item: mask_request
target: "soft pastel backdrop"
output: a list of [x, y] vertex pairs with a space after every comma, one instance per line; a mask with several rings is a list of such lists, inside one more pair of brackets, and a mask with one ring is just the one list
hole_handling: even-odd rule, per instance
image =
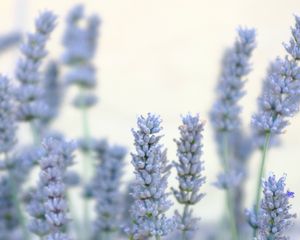
[[[147, 112], [155, 112], [163, 118], [164, 132], [165, 136], [163, 140], [169, 151], [169, 159], [173, 160], [176, 156], [173, 138], [178, 137], [178, 126], [180, 122], [180, 114], [199, 112], [202, 119], [207, 121], [204, 137], [204, 158], [206, 167], [207, 183], [203, 190], [208, 194], [197, 208], [196, 213], [205, 221], [215, 221], [222, 213], [222, 201], [223, 193], [211, 185], [220, 169], [211, 127], [208, 118], [208, 113], [215, 96], [214, 89], [220, 69], [220, 61], [224, 48], [231, 45], [235, 39], [237, 26], [249, 26], [257, 29], [257, 46], [253, 58], [253, 69], [246, 84], [247, 94], [242, 100], [244, 125], [249, 128], [251, 114], [256, 110], [256, 101], [269, 62], [277, 56], [285, 54], [281, 43], [288, 40], [290, 36], [290, 26], [294, 24], [293, 14], [300, 14], [300, 0], [225, 0], [209, 0], [87, 0], [81, 2], [85, 4], [87, 12], [100, 14], [103, 20], [99, 50], [94, 61], [97, 68], [99, 82], [97, 91], [101, 102], [90, 112], [90, 122], [94, 137], [108, 137], [113, 142], [124, 144], [131, 150], [133, 140], [130, 129], [135, 126], [136, 117]], [[62, 52], [61, 35], [64, 29], [64, 18], [67, 12], [77, 1], [65, 0], [0, 0], [0, 34], [12, 29], [24, 32], [32, 29], [34, 18], [40, 10], [50, 9], [59, 15], [58, 26], [48, 46], [51, 58], [58, 58]], [[288, 187], [297, 194], [294, 203], [294, 211], [300, 215], [300, 176], [299, 172], [300, 162], [300, 114], [291, 121], [286, 133], [282, 137], [282, 146], [271, 151], [268, 158], [267, 169], [277, 174], [288, 173]], [[65, 132], [70, 138], [79, 136], [81, 132], [80, 114], [70, 105], [72, 90], [67, 97], [59, 118], [53, 127]], [[255, 153], [250, 162], [251, 169], [247, 187], [248, 197], [245, 205], [251, 206], [259, 161], [259, 154]], [[18, 55], [17, 49], [0, 55], [0, 72], [13, 76], [13, 66]], [[30, 138], [26, 128], [20, 127], [21, 142]], [[176, 184], [174, 177], [170, 184]], [[125, 179], [130, 177], [128, 172]]]

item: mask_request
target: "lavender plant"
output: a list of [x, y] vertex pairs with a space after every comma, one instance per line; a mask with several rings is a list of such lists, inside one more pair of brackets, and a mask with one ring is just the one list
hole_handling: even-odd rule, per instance
[[210, 115], [211, 121], [213, 125], [223, 167], [224, 171], [218, 178], [218, 181], [217, 185], [226, 190], [226, 195], [232, 236], [233, 240], [238, 238], [238, 233], [236, 228], [237, 222], [236, 224], [234, 205], [234, 188], [239, 185], [240, 176], [236, 174], [236, 166], [230, 161], [232, 157], [230, 154], [232, 152], [230, 140], [234, 139], [233, 135], [241, 131], [241, 123], [240, 116], [241, 108], [239, 104], [239, 101], [245, 92], [243, 88], [245, 83], [245, 77], [250, 71], [251, 67], [250, 62], [250, 58], [255, 47], [255, 33], [254, 29], [240, 28], [238, 31], [238, 37], [233, 47], [227, 50], [224, 55], [222, 63], [222, 70], [217, 87], [217, 91], [218, 97], [212, 108]]
[[[89, 17], [84, 17], [84, 9], [83, 5], [77, 5], [71, 9], [66, 20], [67, 24], [63, 40], [65, 51], [63, 55], [63, 61], [68, 67], [68, 71], [65, 77], [65, 80], [68, 85], [77, 85], [79, 88], [79, 92], [73, 102], [75, 107], [80, 109], [82, 116], [83, 141], [87, 142], [91, 142], [92, 138], [89, 127], [88, 120], [88, 109], [96, 104], [97, 100], [96, 96], [91, 92], [96, 86], [96, 70], [92, 63], [92, 60], [96, 51], [98, 35], [98, 29], [101, 21], [97, 15], [93, 15]], [[83, 151], [84, 159], [84, 166], [83, 170], [84, 176], [84, 184], [87, 185], [90, 180], [90, 176], [89, 172], [92, 172], [91, 163], [91, 151]], [[89, 204], [88, 199], [86, 197], [84, 207], [84, 215], [86, 225], [85, 227], [87, 236], [89, 233], [90, 220], [89, 211]], [[86, 27], [82, 27], [81, 23], [83, 20], [86, 24]]]
[[[285, 44], [285, 47], [289, 55], [287, 55], [284, 59], [278, 58], [275, 61], [272, 65], [265, 80], [263, 88], [263, 92], [259, 100], [259, 106], [258, 113], [254, 114], [252, 120], [252, 124], [256, 135], [263, 136], [264, 142], [263, 147], [261, 148], [262, 158], [257, 183], [257, 188], [255, 204], [255, 213], [258, 213], [259, 204], [261, 193], [261, 184], [265, 169], [266, 156], [270, 141], [272, 137], [282, 133], [288, 124], [288, 119], [293, 116], [299, 111], [300, 75], [299, 76], [300, 70], [298, 63], [298, 54], [297, 56], [299, 46], [300, 34], [300, 19], [295, 16], [296, 24], [292, 31], [292, 37], [289, 44]], [[254, 231], [254, 235], [256, 235], [256, 231]]]
[[122, 195], [120, 189], [121, 179], [123, 172], [124, 163], [124, 159], [126, 154], [126, 150], [123, 146], [115, 145], [113, 146], [109, 146], [99, 158], [100, 162], [97, 167], [95, 176], [93, 180], [93, 194], [96, 199], [96, 206], [95, 210], [97, 214], [97, 218], [95, 221], [94, 233], [95, 239], [103, 239], [107, 240], [114, 236], [120, 229], [121, 205]]
[[263, 193], [264, 197], [261, 201], [260, 206], [258, 217], [258, 224], [259, 234], [258, 239], [262, 240], [267, 239], [279, 240], [284, 239], [289, 239], [286, 233], [292, 223], [292, 219], [296, 217], [296, 215], [289, 212], [292, 206], [290, 203], [290, 199], [294, 197], [294, 193], [289, 191], [285, 189], [286, 176], [281, 177], [277, 180], [275, 175], [271, 174], [263, 183]]
[[33, 217], [30, 226], [30, 230], [37, 235], [41, 237], [45, 237], [50, 240], [59, 239], [70, 239], [66, 233], [65, 235], [65, 229], [68, 219], [67, 215], [68, 209], [66, 198], [66, 186], [64, 182], [67, 167], [73, 164], [73, 152], [76, 146], [71, 142], [66, 142], [60, 139], [50, 138], [46, 138], [43, 142], [44, 155], [40, 160], [40, 164], [41, 170], [37, 187], [33, 190], [33, 194], [28, 209], [29, 214]]
[[[67, 67], [60, 69], [61, 63], [56, 60], [49, 62], [44, 68], [42, 64], [47, 55], [46, 44], [56, 25], [56, 16], [50, 11], [43, 11], [35, 21], [35, 31], [27, 35], [21, 46], [22, 57], [18, 61], [16, 70], [17, 86], [8, 78], [0, 74], [0, 240], [80, 240], [113, 240], [134, 239], [138, 240], [163, 239], [212, 239], [198, 227], [200, 214], [195, 207], [205, 195], [201, 190], [207, 178], [203, 176], [204, 166], [202, 152], [204, 122], [200, 121], [198, 115], [185, 114], [179, 127], [180, 137], [175, 141], [177, 146], [177, 159], [170, 165], [167, 156], [167, 150], [162, 143], [161, 118], [153, 114], [138, 117], [136, 129], [132, 130], [135, 150], [130, 156], [135, 178], [123, 186], [123, 174], [126, 170], [126, 148], [120, 145], [112, 145], [105, 139], [97, 140], [96, 133], [88, 124], [88, 110], [97, 103], [97, 98], [93, 93], [97, 83], [93, 59], [96, 53], [100, 20], [96, 15], [85, 16], [83, 5], [77, 5], [68, 13], [66, 30], [64, 36], [64, 53], [61, 61]], [[262, 182], [265, 169], [266, 154], [271, 142], [284, 132], [290, 118], [298, 112], [300, 97], [299, 71], [300, 47], [300, 18], [296, 16], [296, 23], [292, 30], [292, 39], [284, 46], [288, 55], [284, 58], [278, 58], [272, 62], [263, 85], [257, 113], [253, 115], [251, 135], [245, 130], [241, 120], [241, 109], [240, 100], [244, 94], [245, 79], [251, 68], [250, 59], [255, 46], [255, 33], [254, 29], [240, 28], [234, 45], [225, 52], [222, 69], [217, 88], [217, 97], [210, 115], [214, 130], [223, 170], [215, 184], [226, 191], [226, 201], [229, 209], [230, 235], [215, 225], [213, 230], [220, 239], [246, 239], [269, 240], [289, 239], [290, 228], [296, 215], [291, 212], [291, 199], [296, 195], [285, 188], [286, 175], [278, 179], [272, 174]], [[82, 112], [83, 133], [76, 143], [68, 140], [50, 124], [57, 119], [65, 88], [60, 81], [60, 71], [64, 74], [65, 84], [79, 86], [79, 92], [72, 103]], [[260, 149], [262, 156], [254, 211], [247, 210], [248, 221], [254, 232], [252, 237], [244, 228], [243, 201], [246, 196], [245, 183], [248, 171], [247, 163], [254, 149]], [[29, 121], [36, 139], [33, 144], [17, 132], [19, 121]], [[74, 153], [78, 149], [85, 157], [82, 171], [83, 177], [79, 176], [76, 168], [71, 168], [75, 162]], [[168, 183], [173, 168], [177, 175], [177, 185], [169, 190]], [[79, 211], [82, 203], [80, 199], [84, 200], [83, 211]], [[0, 39], [0, 51], [5, 47]], [[172, 197], [178, 202], [173, 207]], [[37, 179], [37, 184], [33, 184], [32, 179]], [[78, 195], [83, 189], [84, 195]]]
[[159, 117], [149, 113], [146, 117], [140, 116], [137, 121], [138, 129], [133, 131], [136, 153], [132, 153], [132, 165], [134, 166], [136, 179], [132, 194], [134, 198], [134, 202], [131, 208], [131, 213], [132, 225], [127, 231], [131, 236], [132, 239], [137, 239], [153, 237], [159, 240], [162, 236], [166, 236], [172, 229], [174, 225], [174, 220], [166, 217], [165, 212], [169, 209], [172, 204], [166, 192], [167, 186], [167, 179], [169, 175], [166, 153], [163, 149], [163, 147], [159, 142], [161, 138], [159, 134], [162, 129], [160, 125], [161, 121]]
[[20, 49], [23, 56], [18, 61], [16, 72], [16, 76], [20, 84], [16, 92], [16, 97], [19, 103], [17, 114], [18, 119], [21, 121], [26, 121], [30, 122], [33, 129], [36, 143], [38, 140], [38, 134], [34, 125], [36, 120], [46, 118], [48, 109], [42, 97], [43, 93], [40, 82], [41, 80], [40, 66], [47, 53], [45, 47], [51, 33], [54, 29], [56, 24], [56, 17], [51, 11], [43, 11], [35, 21], [35, 33], [28, 33]]
[[198, 115], [194, 116], [188, 114], [181, 119], [183, 124], [179, 127], [180, 133], [180, 139], [175, 141], [177, 145], [177, 150], [178, 162], [174, 162], [177, 172], [177, 176], [179, 183], [178, 189], [173, 189], [173, 192], [177, 201], [184, 206], [183, 213], [175, 212], [175, 215], [177, 219], [177, 225], [182, 234], [182, 240], [191, 239], [197, 229], [197, 222], [199, 219], [192, 216], [192, 211], [191, 207], [199, 202], [204, 197], [204, 193], [200, 193], [200, 189], [205, 182], [205, 178], [202, 173], [204, 169], [203, 162], [201, 159], [202, 151], [202, 134], [204, 123], [199, 121]]

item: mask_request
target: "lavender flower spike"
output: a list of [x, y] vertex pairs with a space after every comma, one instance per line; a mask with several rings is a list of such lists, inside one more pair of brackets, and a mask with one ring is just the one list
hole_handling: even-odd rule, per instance
[[289, 123], [288, 119], [294, 115], [299, 111], [300, 95], [300, 78], [299, 57], [300, 41], [299, 43], [300, 28], [299, 17], [296, 17], [296, 26], [292, 30], [292, 37], [289, 44], [285, 44], [285, 47], [290, 56], [286, 56], [285, 59], [277, 58], [275, 62], [272, 63], [263, 87], [263, 92], [259, 100], [259, 109], [257, 114], [252, 117], [252, 124], [258, 136], [268, 133], [274, 135], [283, 133], [285, 128]]
[[12, 88], [9, 82], [9, 79], [5, 77], [2, 75], [0, 75], [0, 153], [6, 153], [10, 151], [14, 145], [16, 140], [15, 137], [16, 128], [15, 119], [14, 105], [13, 100], [13, 93]]
[[285, 187], [286, 176], [282, 176], [278, 181], [273, 173], [263, 183], [263, 191], [264, 197], [261, 202], [258, 221], [259, 225], [259, 238], [257, 239], [264, 240], [270, 239], [275, 240], [279, 240], [290, 239], [286, 236], [286, 232], [292, 223], [292, 219], [297, 215], [289, 213], [292, 206], [289, 199], [294, 197], [294, 193], [286, 190]]
[[17, 91], [16, 96], [19, 102], [18, 117], [21, 121], [32, 121], [32, 120], [44, 117], [47, 113], [47, 108], [45, 103], [41, 100], [42, 96], [42, 90], [39, 85], [41, 78], [39, 71], [42, 59], [47, 55], [47, 51], [45, 50], [45, 46], [49, 36], [55, 27], [56, 16], [52, 12], [48, 11], [43, 11], [40, 15], [35, 22], [35, 32], [27, 34], [26, 39], [21, 46], [21, 50], [23, 57], [19, 61], [17, 67], [16, 76], [20, 83], [19, 89]]
[[162, 149], [163, 147], [158, 141], [162, 138], [159, 134], [162, 128], [160, 125], [161, 121], [159, 117], [149, 113], [146, 117], [140, 116], [137, 122], [138, 126], [138, 130], [133, 130], [135, 142], [136, 153], [132, 154], [132, 163], [135, 169], [136, 180], [134, 184], [132, 193], [134, 201], [131, 211], [132, 224], [131, 229], [126, 231], [130, 233], [133, 239], [141, 239], [151, 237], [155, 237], [157, 239], [168, 234], [172, 229], [175, 223], [173, 219], [169, 219], [165, 216], [165, 212], [170, 208], [171, 203], [167, 198], [168, 194], [166, 192], [167, 184], [167, 180], [169, 173], [169, 169], [166, 158], [166, 152]]
[[176, 212], [178, 228], [182, 231], [184, 238], [193, 234], [197, 227], [196, 223], [198, 219], [192, 217], [192, 211], [188, 209], [191, 205], [197, 204], [204, 196], [204, 194], [199, 192], [201, 187], [205, 182], [205, 177], [203, 177], [202, 172], [204, 170], [203, 161], [201, 160], [202, 150], [202, 134], [204, 123], [199, 121], [198, 115], [194, 116], [188, 114], [181, 119], [183, 124], [179, 127], [180, 133], [180, 139], [175, 141], [177, 145], [177, 150], [178, 162], [174, 162], [175, 167], [176, 167], [179, 184], [178, 190], [176, 189], [172, 189], [177, 201], [185, 206], [184, 212], [181, 215], [177, 210]]
[[120, 189], [121, 179], [123, 173], [124, 159], [127, 152], [125, 148], [121, 146], [116, 145], [107, 148], [104, 154], [100, 154], [100, 162], [96, 170], [96, 174], [94, 178], [93, 185], [93, 194], [96, 199], [96, 206], [97, 218], [95, 222], [95, 236], [97, 240], [101, 235], [104, 240], [110, 234], [117, 232], [119, 228], [121, 208], [120, 209], [122, 196]]
[[40, 161], [41, 172], [37, 189], [36, 189], [32, 200], [28, 208], [29, 214], [35, 218], [31, 221], [30, 230], [40, 236], [45, 236], [47, 240], [68, 240], [69, 238], [64, 232], [68, 219], [67, 215], [68, 209], [66, 198], [66, 188], [64, 181], [66, 174], [66, 168], [73, 163], [73, 152], [76, 146], [71, 142], [65, 142], [64, 140], [52, 138], [47, 138], [43, 140], [44, 155]]
[[255, 47], [255, 29], [240, 28], [238, 31], [239, 36], [235, 43], [233, 48], [227, 50], [223, 59], [223, 66], [217, 89], [218, 98], [213, 107], [211, 114], [211, 120], [216, 131], [218, 132], [231, 131], [237, 129], [240, 125], [240, 120], [239, 115], [241, 108], [237, 103], [244, 94], [243, 88], [244, 84], [244, 77], [249, 73], [251, 66], [249, 62], [252, 52]]

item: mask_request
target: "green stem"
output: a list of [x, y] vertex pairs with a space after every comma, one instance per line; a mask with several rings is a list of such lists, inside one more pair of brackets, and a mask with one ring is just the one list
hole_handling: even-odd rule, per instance
[[[262, 157], [260, 165], [259, 173], [257, 181], [256, 195], [255, 204], [255, 212], [257, 216], [259, 209], [259, 204], [261, 196], [262, 183], [262, 179], [265, 173], [265, 167], [266, 157], [268, 149], [270, 142], [271, 135], [268, 131], [265, 136], [265, 140], [264, 145], [262, 151]], [[257, 229], [254, 229], [253, 236], [255, 237], [257, 233]]]
[[161, 239], [159, 235], [156, 235], [155, 238], [155, 240], [160, 240]]
[[[186, 217], [186, 215], [188, 211], [188, 207], [189, 207], [187, 203], [186, 205], [185, 203], [183, 212], [182, 217], [182, 223]], [[182, 240], [188, 240], [187, 236], [186, 235], [186, 231], [184, 230], [182, 230]]]
[[[234, 210], [232, 195], [230, 189], [226, 189], [226, 199], [228, 210], [228, 215], [230, 227], [231, 230], [232, 240], [238, 240], [238, 234], [237, 230], [235, 217]], [[229, 148], [228, 137], [227, 133], [223, 133], [223, 161], [225, 173], [228, 174], [229, 172]]]
[[40, 137], [37, 130], [36, 125], [35, 127], [34, 122], [31, 122], [29, 123], [31, 128], [33, 140], [34, 145], [36, 146], [40, 144]]
[[[81, 109], [82, 117], [82, 124], [83, 136], [85, 140], [86, 141], [90, 141], [90, 131], [88, 121], [88, 110], [84, 105]], [[90, 238], [89, 237], [89, 230], [90, 222], [89, 224], [90, 219], [89, 210], [89, 200], [88, 198], [84, 198], [84, 226], [86, 235], [86, 239]], [[89, 150], [85, 152], [83, 152], [84, 157], [83, 162], [83, 171], [84, 181], [86, 184], [89, 179], [89, 174], [88, 176], [90, 161], [90, 154]], [[84, 89], [80, 90], [83, 91], [83, 90]]]
[[[13, 176], [11, 173], [11, 171], [7, 171], [9, 172], [9, 183], [11, 187], [12, 193], [13, 196], [12, 196], [15, 207], [16, 205], [17, 218], [19, 219], [21, 226], [24, 238], [24, 240], [29, 240], [29, 233], [27, 229], [26, 224], [25, 218], [22, 212], [20, 199], [19, 198], [17, 194], [18, 194], [15, 181]], [[5, 154], [5, 158], [7, 159], [7, 154]]]

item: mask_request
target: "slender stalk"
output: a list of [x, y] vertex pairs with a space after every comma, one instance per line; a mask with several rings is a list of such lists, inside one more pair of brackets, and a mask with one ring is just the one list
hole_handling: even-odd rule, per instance
[[[255, 212], [257, 216], [259, 209], [259, 204], [261, 196], [262, 183], [262, 179], [265, 173], [265, 167], [266, 157], [270, 141], [271, 134], [268, 131], [265, 136], [265, 140], [264, 145], [262, 151], [262, 157], [260, 165], [259, 173], [257, 181], [256, 195], [255, 204]], [[253, 236], [255, 237], [257, 233], [257, 229], [254, 229]]]
[[[188, 204], [186, 204], [185, 203], [182, 217], [182, 222], [184, 220], [188, 211]], [[187, 235], [186, 237], [186, 232], [184, 229], [182, 232], [182, 240], [188, 240]]]
[[33, 141], [34, 145], [38, 146], [36, 145], [40, 144], [40, 138], [41, 138], [35, 125], [34, 126], [34, 122], [31, 121], [29, 124], [30, 124], [30, 129], [31, 127]]
[[[21, 226], [23, 234], [24, 240], [29, 240], [29, 233], [26, 226], [26, 221], [21, 208], [21, 203], [19, 198], [17, 194], [18, 193], [17, 190], [15, 181], [13, 176], [11, 173], [11, 171], [7, 171], [9, 172], [9, 183], [11, 187], [12, 193], [13, 196], [12, 196], [15, 207], [16, 207], [17, 217], [19, 219]], [[7, 159], [7, 154], [5, 154], [5, 158]]]
[[[226, 199], [228, 211], [228, 215], [231, 232], [232, 238], [232, 240], [238, 240], [238, 234], [237, 230], [235, 217], [234, 210], [232, 195], [230, 189], [226, 189]], [[229, 150], [228, 135], [227, 133], [223, 133], [223, 160], [225, 173], [229, 173]]]
[[[90, 141], [90, 131], [88, 121], [88, 110], [86, 106], [82, 106], [81, 108], [82, 120], [82, 124], [83, 136], [86, 141]], [[90, 238], [89, 237], [89, 228], [90, 224], [89, 223], [90, 219], [89, 208], [89, 200], [88, 198], [84, 198], [84, 227], [86, 235], [86, 239]], [[90, 150], [83, 152], [83, 158], [84, 156], [83, 163], [83, 171], [84, 181], [87, 182], [89, 178], [90, 154]], [[81, 93], [85, 90], [81, 88]]]
[[155, 240], [160, 240], [161, 239], [159, 235], [156, 235], [155, 238]]

